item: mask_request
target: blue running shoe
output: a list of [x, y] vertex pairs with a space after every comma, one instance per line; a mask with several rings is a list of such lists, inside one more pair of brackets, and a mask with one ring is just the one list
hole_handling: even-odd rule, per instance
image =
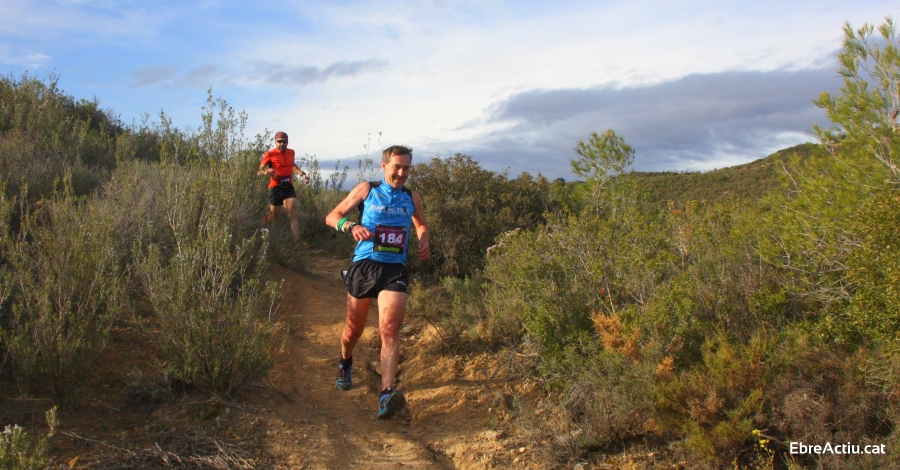
[[350, 365], [339, 364], [339, 372], [338, 377], [336, 381], [336, 385], [338, 389], [345, 390], [349, 390], [352, 386], [352, 381], [351, 374], [352, 366]]
[[390, 392], [381, 395], [379, 408], [378, 419], [388, 419], [394, 416], [398, 412], [404, 408], [406, 401], [401, 391], [391, 390]]

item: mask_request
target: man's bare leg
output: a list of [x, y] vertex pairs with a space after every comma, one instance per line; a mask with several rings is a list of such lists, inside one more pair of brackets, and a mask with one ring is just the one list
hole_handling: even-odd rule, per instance
[[288, 213], [289, 218], [290, 222], [290, 228], [295, 242], [299, 242], [300, 236], [299, 227], [299, 223], [296, 211], [296, 198], [288, 198], [283, 201], [285, 208]]
[[344, 331], [341, 336], [341, 358], [339, 362], [339, 371], [336, 383], [337, 388], [343, 390], [348, 390], [352, 388], [352, 354], [355, 347], [364, 330], [367, 320], [368, 310], [372, 300], [368, 298], [362, 299], [353, 298], [348, 292], [347, 301], [346, 323]]
[[341, 354], [343, 359], [349, 359], [352, 355], [354, 349], [359, 339], [363, 333], [367, 320], [369, 308], [371, 303], [371, 298], [358, 299], [347, 293], [346, 325], [341, 337]]
[[406, 293], [387, 291], [381, 291], [378, 296], [379, 316], [379, 332], [381, 340], [382, 391], [388, 387], [393, 387], [398, 367], [400, 352], [400, 343], [399, 338], [400, 328], [404, 319], [407, 297]]
[[272, 220], [277, 220], [280, 215], [280, 212], [281, 206], [270, 205], [270, 211]]
[[405, 406], [406, 402], [402, 392], [393, 390], [393, 386], [396, 380], [400, 351], [399, 333], [405, 314], [407, 295], [403, 293], [388, 291], [383, 291], [378, 295], [379, 315], [379, 330], [381, 338], [382, 393], [379, 400], [379, 408], [378, 419], [390, 419]]

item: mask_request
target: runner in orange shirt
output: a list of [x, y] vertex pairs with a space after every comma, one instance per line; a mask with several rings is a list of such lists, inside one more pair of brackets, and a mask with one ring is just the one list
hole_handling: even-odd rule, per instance
[[295, 242], [299, 242], [299, 224], [296, 212], [296, 195], [292, 181], [294, 173], [304, 178], [306, 184], [311, 183], [308, 175], [300, 169], [299, 165], [295, 161], [295, 153], [293, 149], [287, 149], [288, 137], [286, 133], [280, 131], [275, 134], [275, 147], [266, 152], [262, 157], [257, 174], [269, 176], [270, 180], [268, 185], [270, 202], [270, 211], [265, 215], [264, 224], [271, 217], [277, 219], [280, 215], [281, 205], [286, 208], [290, 221], [290, 226]]

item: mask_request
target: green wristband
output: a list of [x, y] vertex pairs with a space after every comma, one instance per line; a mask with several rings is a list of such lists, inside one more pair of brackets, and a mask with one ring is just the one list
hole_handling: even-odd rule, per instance
[[344, 232], [342, 229], [343, 225], [348, 221], [348, 217], [342, 217], [337, 223], [335, 229], [339, 232]]

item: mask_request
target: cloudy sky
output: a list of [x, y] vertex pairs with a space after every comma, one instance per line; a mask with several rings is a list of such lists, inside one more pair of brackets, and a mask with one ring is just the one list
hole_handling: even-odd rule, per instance
[[436, 155], [469, 154], [490, 170], [541, 172], [551, 177], [573, 178], [569, 165], [576, 142], [612, 127], [636, 149], [636, 170], [707, 170], [751, 161], [785, 147], [809, 140], [813, 123], [826, 124], [825, 115], [811, 103], [821, 91], [839, 89], [834, 57], [841, 43], [843, 23], [879, 22], [900, 10], [894, 1], [853, 2], [824, 0], [780, 1], [568, 1], [447, 0], [397, 1], [276, 1], [0, 0], [0, 74], [46, 76], [56, 71], [61, 89], [77, 98], [95, 99], [129, 123], [165, 110], [179, 127], [197, 126], [207, 89], [249, 115], [248, 134], [282, 129], [291, 135], [291, 147], [324, 160], [356, 161], [370, 137], [372, 149], [397, 143], [413, 146], [417, 160]]

